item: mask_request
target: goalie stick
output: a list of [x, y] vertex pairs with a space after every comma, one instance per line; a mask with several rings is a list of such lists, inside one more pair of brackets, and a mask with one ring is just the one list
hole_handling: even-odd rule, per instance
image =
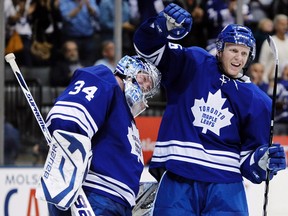
[[[278, 51], [276, 45], [273, 39], [270, 35], [268, 35], [267, 40], [267, 41], [272, 52], [274, 57], [275, 63], [274, 83], [273, 89], [272, 102], [271, 121], [270, 127], [269, 142], [269, 147], [273, 146], [272, 145], [273, 139], [274, 119], [276, 100], [277, 87], [278, 77], [278, 64], [279, 66]], [[264, 200], [263, 209], [263, 216], [267, 216], [267, 209], [268, 199], [269, 187], [269, 183], [270, 179], [269, 178], [270, 174], [270, 170], [268, 168], [267, 170], [267, 174], [265, 184]]]
[[[6, 62], [8, 62], [20, 86], [35, 117], [47, 142], [50, 147], [50, 144], [52, 139], [48, 129], [42, 116], [32, 95], [27, 85], [17, 64], [15, 60], [15, 55], [12, 53], [8, 53], [5, 57]], [[96, 216], [93, 211], [87, 198], [81, 186], [76, 202], [71, 206], [71, 212], [72, 216], [81, 216], [85, 215], [90, 216]]]

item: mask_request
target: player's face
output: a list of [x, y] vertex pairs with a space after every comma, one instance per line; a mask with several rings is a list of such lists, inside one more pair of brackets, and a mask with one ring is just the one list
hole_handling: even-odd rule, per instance
[[225, 73], [229, 76], [235, 78], [237, 78], [238, 75], [242, 70], [246, 63], [249, 56], [249, 54], [250, 48], [246, 46], [237, 44], [230, 43], [226, 43], [225, 46], [224, 51], [219, 54], [222, 65], [223, 68]]
[[[146, 109], [147, 105], [147, 102], [143, 93], [144, 93], [140, 84], [136, 83], [134, 78], [128, 77], [125, 81], [125, 85], [124, 90], [127, 103], [133, 116], [135, 117], [137, 116]], [[140, 76], [139, 74], [139, 76], [138, 79]]]
[[67, 42], [65, 52], [65, 58], [71, 62], [77, 62], [79, 58], [78, 52], [78, 48], [76, 44], [77, 43], [71, 42]]
[[149, 92], [152, 88], [153, 90], [153, 81], [151, 77], [151, 76], [144, 72], [140, 72], [136, 75], [136, 79], [138, 83], [141, 88], [141, 89], [144, 94]]

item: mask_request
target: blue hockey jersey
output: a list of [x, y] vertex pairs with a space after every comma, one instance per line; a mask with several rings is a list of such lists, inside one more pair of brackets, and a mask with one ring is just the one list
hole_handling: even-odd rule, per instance
[[134, 39], [135, 48], [139, 54], [155, 63], [162, 74], [162, 83], [166, 90], [167, 96], [167, 106], [163, 116], [155, 148], [151, 162], [150, 169], [163, 168], [186, 178], [206, 182], [225, 183], [242, 181], [242, 175], [250, 179], [251, 171], [249, 167], [250, 160], [245, 160], [261, 145], [268, 145], [271, 113], [271, 99], [245, 76], [240, 79], [231, 79], [223, 74], [219, 67], [216, 57], [199, 47], [184, 48], [177, 44], [170, 42], [153, 27], [153, 18], [146, 22], [135, 32]]
[[47, 117], [47, 125], [51, 134], [55, 130], [60, 129], [85, 135], [91, 139], [92, 145], [93, 156], [89, 172], [83, 185], [84, 190], [89, 190], [99, 194], [107, 196], [113, 200], [126, 206], [131, 207], [135, 205], [135, 198], [138, 192], [140, 178], [143, 168], [143, 158], [138, 129], [136, 128], [134, 119], [126, 102], [124, 94], [120, 88], [113, 74], [105, 65], [100, 65], [76, 70], [69, 85], [63, 93], [57, 99], [53, 107]]

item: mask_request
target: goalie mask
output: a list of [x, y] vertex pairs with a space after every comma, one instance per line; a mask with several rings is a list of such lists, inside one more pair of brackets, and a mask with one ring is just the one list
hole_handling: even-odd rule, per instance
[[256, 51], [255, 39], [251, 30], [248, 28], [244, 26], [236, 24], [229, 24], [224, 28], [218, 36], [217, 40], [216, 41], [216, 46], [217, 52], [221, 52], [224, 50], [225, 44], [226, 43], [232, 43], [246, 46], [250, 48], [250, 51], [249, 56], [245, 67], [246, 69], [253, 60], [254, 60]]
[[138, 56], [133, 56], [131, 57], [126, 55], [119, 61], [117, 65], [115, 70], [115, 74], [119, 75], [123, 79], [124, 85], [124, 91], [127, 102], [133, 116], [136, 117], [141, 113], [148, 107], [147, 103], [147, 99], [152, 97], [156, 94], [160, 87], [161, 75], [158, 69], [154, 65], [142, 58]]

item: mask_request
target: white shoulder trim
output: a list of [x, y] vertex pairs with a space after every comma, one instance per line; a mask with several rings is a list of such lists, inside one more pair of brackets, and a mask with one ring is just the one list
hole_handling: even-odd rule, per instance
[[139, 55], [153, 63], [154, 65], [158, 66], [160, 61], [162, 58], [166, 45], [165, 45], [153, 53], [152, 54], [146, 55], [141, 52], [137, 49], [136, 45], [134, 44], [135, 49], [136, 51]]

